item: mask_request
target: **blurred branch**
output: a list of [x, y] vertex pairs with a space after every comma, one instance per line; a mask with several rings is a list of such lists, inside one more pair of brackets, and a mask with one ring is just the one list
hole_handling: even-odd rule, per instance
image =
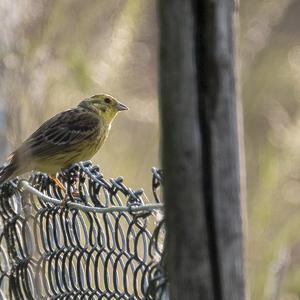
[[279, 300], [280, 298], [280, 293], [282, 285], [287, 269], [290, 264], [290, 249], [284, 248], [280, 250], [277, 258], [272, 265], [271, 268], [267, 285], [266, 286], [264, 299], [269, 300]]

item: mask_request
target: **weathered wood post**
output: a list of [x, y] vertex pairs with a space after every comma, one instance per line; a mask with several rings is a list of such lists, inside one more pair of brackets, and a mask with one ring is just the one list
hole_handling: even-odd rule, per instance
[[238, 115], [236, 93], [234, 31], [234, 0], [158, 0], [160, 21], [160, 83], [162, 142], [162, 157], [165, 176], [164, 197], [166, 205], [166, 215], [168, 235], [167, 240], [167, 267], [170, 283], [170, 299], [179, 300], [213, 299], [218, 300], [245, 300], [243, 250], [243, 235], [241, 205], [240, 170]]
[[6, 115], [4, 109], [4, 104], [2, 103], [0, 103], [0, 159], [1, 163], [5, 158], [5, 156], [7, 149], [6, 129], [5, 131], [6, 124], [6, 120], [5, 119]]

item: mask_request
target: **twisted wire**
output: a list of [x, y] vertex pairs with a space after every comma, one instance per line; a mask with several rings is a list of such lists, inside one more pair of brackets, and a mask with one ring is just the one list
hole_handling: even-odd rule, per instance
[[67, 209], [59, 206], [66, 194], [44, 173], [33, 173], [28, 182], [17, 179], [0, 186], [0, 299], [137, 299], [158, 299], [166, 287], [166, 278], [164, 272], [164, 222], [161, 211], [163, 207], [160, 201], [159, 192], [162, 180], [161, 170], [152, 168], [153, 177], [152, 184], [154, 203], [150, 203], [142, 190], [134, 190], [126, 186], [121, 177], [108, 181], [104, 178], [97, 166], [93, 166], [91, 162], [82, 162], [59, 174], [59, 179], [65, 187], [68, 199]]

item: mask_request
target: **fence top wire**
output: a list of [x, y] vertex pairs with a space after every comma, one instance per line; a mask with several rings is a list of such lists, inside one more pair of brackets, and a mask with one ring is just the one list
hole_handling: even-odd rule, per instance
[[148, 299], [159, 299], [165, 290], [166, 278], [163, 271], [164, 253], [164, 221], [161, 211], [163, 206], [159, 198], [162, 175], [160, 170], [153, 168], [152, 186], [154, 203], [150, 203], [143, 190], [132, 190], [125, 185], [121, 177], [109, 181], [104, 178], [97, 166], [93, 166], [91, 162], [82, 162], [59, 174], [59, 180], [64, 184], [68, 198], [68, 207], [63, 209], [59, 206], [65, 195], [45, 173], [34, 173], [28, 181], [16, 179], [0, 187], [0, 299]]

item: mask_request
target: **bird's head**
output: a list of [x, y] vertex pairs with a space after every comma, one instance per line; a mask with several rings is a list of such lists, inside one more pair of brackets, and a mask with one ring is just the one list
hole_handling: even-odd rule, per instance
[[111, 96], [106, 94], [101, 94], [99, 95], [95, 95], [88, 98], [80, 102], [79, 106], [86, 108], [96, 113], [103, 118], [103, 119], [106, 123], [110, 123], [114, 119], [118, 112], [125, 110], [128, 110], [127, 106], [121, 103]]

